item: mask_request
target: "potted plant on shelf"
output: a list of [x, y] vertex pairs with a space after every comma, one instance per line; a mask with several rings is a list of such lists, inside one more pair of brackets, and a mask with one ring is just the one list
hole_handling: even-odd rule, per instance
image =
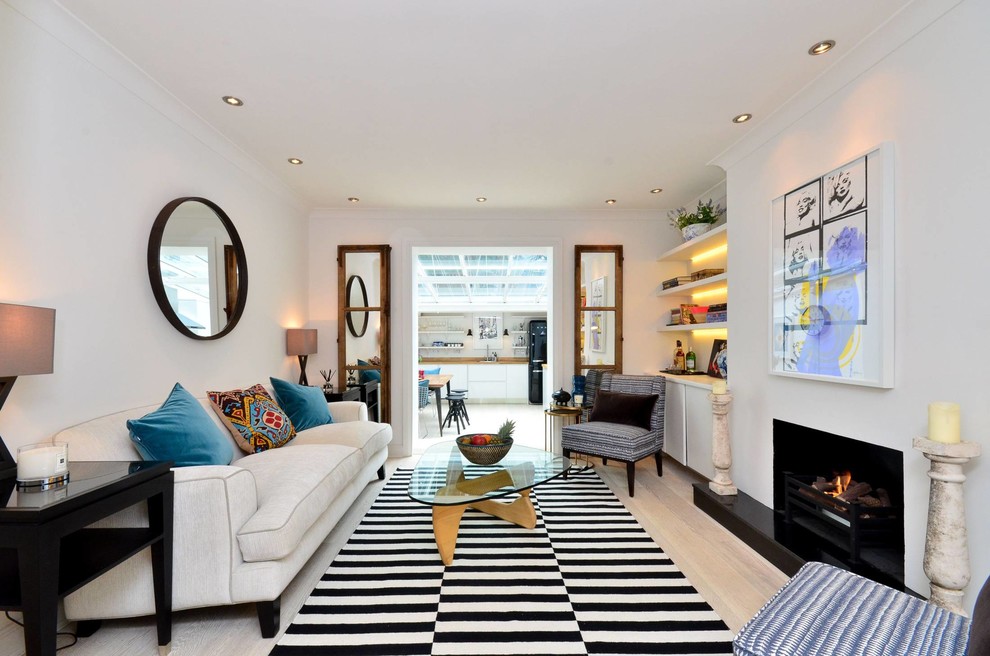
[[727, 211], [710, 199], [705, 204], [699, 200], [697, 208], [694, 212], [690, 213], [683, 207], [668, 211], [668, 215], [671, 225], [680, 230], [685, 241], [690, 240], [710, 230], [712, 225]]

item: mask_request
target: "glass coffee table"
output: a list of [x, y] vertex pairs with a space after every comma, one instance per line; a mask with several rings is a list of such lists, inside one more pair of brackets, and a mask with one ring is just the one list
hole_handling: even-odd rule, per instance
[[[408, 495], [411, 499], [433, 507], [433, 526], [436, 543], [443, 563], [448, 566], [452, 561], [461, 518], [467, 508], [473, 508], [526, 528], [535, 528], [537, 515], [530, 499], [530, 490], [537, 485], [562, 475], [570, 466], [569, 459], [545, 451], [514, 444], [503, 459], [492, 465], [474, 465], [464, 458], [454, 442], [442, 442], [429, 447], [414, 468], [408, 488]], [[496, 500], [518, 492], [520, 497], [509, 503]]]

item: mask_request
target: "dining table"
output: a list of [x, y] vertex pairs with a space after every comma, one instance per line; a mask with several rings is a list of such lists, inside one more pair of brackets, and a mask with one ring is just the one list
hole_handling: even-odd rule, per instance
[[450, 382], [453, 377], [452, 375], [438, 374], [431, 374], [424, 377], [429, 381], [428, 386], [431, 391], [435, 393], [436, 404], [440, 430], [440, 435], [442, 438], [443, 423], [444, 425], [443, 414], [441, 404], [441, 391], [445, 386], [449, 395], [450, 391]]

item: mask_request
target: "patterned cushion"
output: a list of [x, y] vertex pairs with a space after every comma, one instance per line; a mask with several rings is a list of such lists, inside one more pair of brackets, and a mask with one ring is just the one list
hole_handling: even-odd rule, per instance
[[245, 390], [237, 389], [224, 392], [208, 391], [207, 395], [212, 403], [215, 412], [219, 415], [241, 449], [248, 453], [255, 453], [279, 447], [283, 445], [295, 437], [296, 432], [289, 418], [261, 385], [258, 384]]
[[809, 562], [740, 630], [733, 643], [734, 654], [742, 656], [767, 656], [781, 654], [796, 656], [827, 654], [847, 656], [926, 656], [932, 654], [959, 656], [965, 655], [969, 622], [966, 618], [907, 594], [823, 563]]

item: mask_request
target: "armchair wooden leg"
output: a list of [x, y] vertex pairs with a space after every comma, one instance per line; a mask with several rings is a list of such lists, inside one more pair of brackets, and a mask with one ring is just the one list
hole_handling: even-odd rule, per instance
[[655, 453], [655, 457], [656, 463], [658, 476], [662, 477], [663, 473], [662, 468], [662, 454], [660, 450]]
[[635, 465], [635, 462], [626, 462], [628, 488], [630, 497], [634, 496]]
[[602, 463], [603, 465], [607, 465], [608, 461], [609, 460], [605, 457], [602, 457]]
[[262, 601], [256, 602], [256, 607], [260, 625], [261, 633], [263, 638], [271, 638], [275, 637], [279, 629], [280, 623], [280, 597], [276, 597], [273, 601]]
[[90, 637], [96, 633], [102, 626], [102, 620], [82, 620], [77, 622], [76, 631], [77, 637], [84, 638]]
[[[570, 458], [570, 450], [568, 449], [563, 449], [562, 447], [562, 454], [564, 458]], [[563, 474], [563, 478], [566, 479], [568, 478], [568, 470], [565, 470]]]

